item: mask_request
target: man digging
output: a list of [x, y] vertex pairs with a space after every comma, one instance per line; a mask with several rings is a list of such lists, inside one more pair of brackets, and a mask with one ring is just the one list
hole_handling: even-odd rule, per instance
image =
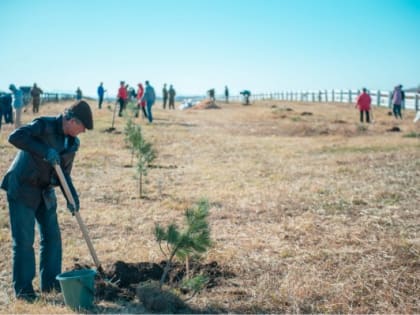
[[13, 245], [13, 270], [12, 274], [14, 291], [17, 298], [32, 301], [37, 298], [32, 283], [36, 272], [34, 247], [33, 249], [35, 221], [38, 225], [40, 236], [40, 258], [39, 262], [40, 288], [42, 292], [49, 292], [53, 290], [59, 290], [59, 284], [55, 277], [61, 273], [62, 255], [62, 248], [60, 230], [57, 219], [57, 202], [54, 187], [60, 186], [53, 167], [57, 163], [63, 170], [75, 202], [75, 207], [67, 199], [67, 207], [72, 213], [79, 210], [79, 198], [70, 176], [74, 158], [80, 143], [77, 135], [88, 129], [93, 129], [93, 120], [90, 106], [85, 101], [79, 100], [62, 114], [55, 117], [40, 117], [10, 133], [8, 141], [19, 150], [0, 186], [7, 191], [7, 198], [9, 206], [10, 222]]

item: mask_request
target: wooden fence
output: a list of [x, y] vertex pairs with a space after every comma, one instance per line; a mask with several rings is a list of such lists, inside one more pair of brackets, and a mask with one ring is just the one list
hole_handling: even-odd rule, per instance
[[43, 93], [41, 96], [41, 101], [42, 103], [51, 102], [57, 102], [66, 100], [70, 100], [75, 98], [75, 94], [63, 93]]
[[[250, 99], [251, 101], [262, 100], [272, 100], [309, 102], [322, 102], [355, 103], [357, 98], [361, 91], [359, 90], [321, 90], [317, 91], [286, 91], [255, 94], [251, 95]], [[392, 91], [387, 91], [373, 90], [368, 92], [372, 99], [372, 104], [378, 106], [392, 107]], [[412, 92], [405, 92], [405, 104], [402, 104], [404, 109], [414, 109], [418, 112], [420, 105], [420, 93]], [[228, 97], [231, 100], [237, 100], [239, 101], [243, 99], [243, 95], [236, 95]], [[217, 99], [221, 100], [225, 99], [224, 95], [218, 95]]]

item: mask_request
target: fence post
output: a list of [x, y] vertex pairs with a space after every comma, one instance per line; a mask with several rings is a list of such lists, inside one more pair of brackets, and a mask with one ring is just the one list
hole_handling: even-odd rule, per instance
[[341, 88], [340, 93], [340, 102], [343, 103], [343, 91]]
[[348, 103], [352, 103], [352, 92], [350, 89], [348, 92]]
[[419, 94], [416, 93], [415, 96], [415, 109], [417, 113], [419, 110]]
[[328, 102], [328, 92], [329, 91], [325, 90], [325, 102]]
[[335, 92], [333, 88], [332, 91], [332, 102], [335, 102]]
[[392, 91], [389, 91], [388, 105], [390, 109], [391, 107], [392, 109]]
[[381, 91], [379, 90], [377, 90], [377, 106], [380, 106], [381, 104]]

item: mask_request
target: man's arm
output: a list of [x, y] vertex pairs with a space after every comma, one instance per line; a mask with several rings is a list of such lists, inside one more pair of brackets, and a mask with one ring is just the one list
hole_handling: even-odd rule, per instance
[[13, 131], [9, 136], [8, 141], [17, 148], [28, 152], [32, 154], [36, 155], [41, 158], [45, 158], [48, 152], [49, 146], [41, 141], [39, 137], [43, 134], [45, 128], [44, 123], [40, 120], [36, 120], [31, 123], [27, 125], [21, 127]]

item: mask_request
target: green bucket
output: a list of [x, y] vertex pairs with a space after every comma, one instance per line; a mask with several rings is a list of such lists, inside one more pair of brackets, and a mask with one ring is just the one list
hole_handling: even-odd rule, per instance
[[90, 269], [84, 269], [80, 270], [76, 270], [59, 274], [55, 277], [59, 281], [62, 292], [63, 292], [65, 304], [74, 310], [84, 309], [88, 309], [92, 306], [94, 298], [94, 278], [97, 271]]

